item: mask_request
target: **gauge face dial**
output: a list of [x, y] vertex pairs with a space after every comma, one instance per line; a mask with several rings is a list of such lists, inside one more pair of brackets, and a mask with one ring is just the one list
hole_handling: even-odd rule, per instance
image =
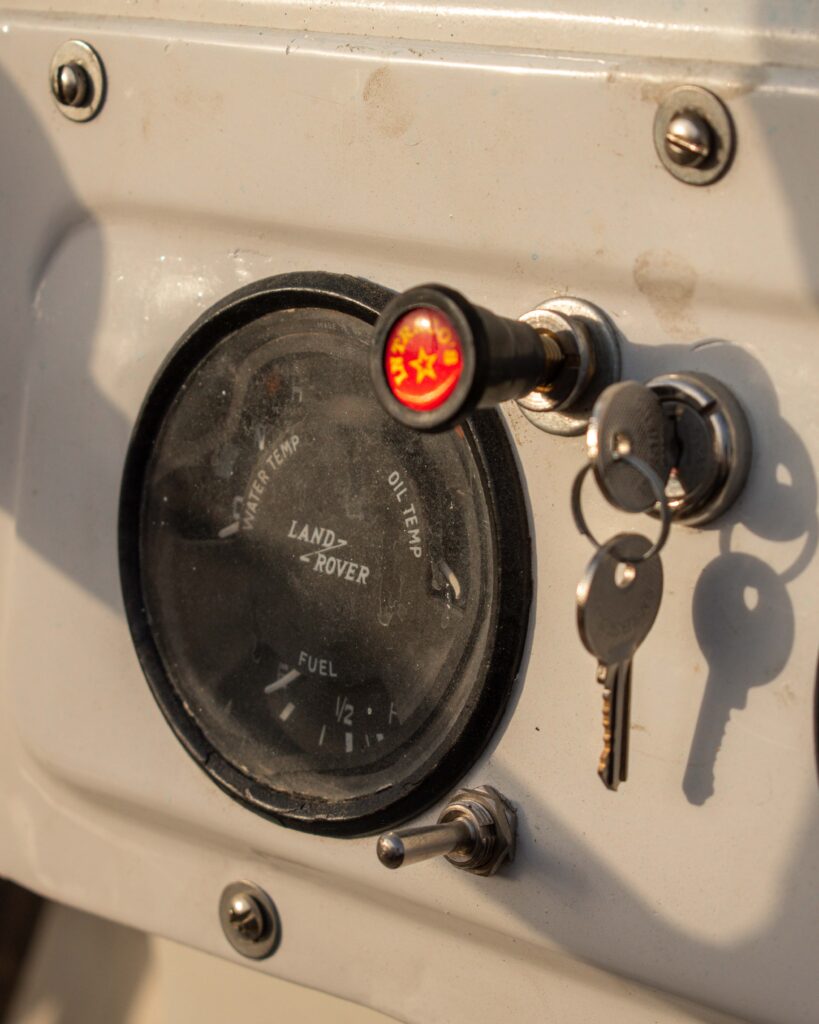
[[121, 520], [121, 562], [126, 606], [140, 659], [159, 702], [178, 734], [223, 788], [250, 806], [296, 827], [336, 834], [359, 834], [396, 823], [435, 800], [474, 761], [500, 717], [521, 655], [529, 600], [528, 540], [520, 486], [502, 427], [494, 414], [443, 435], [416, 434], [388, 418], [372, 395], [367, 363], [373, 314], [390, 293], [368, 286], [367, 303], [354, 303], [356, 280], [310, 275], [323, 289], [319, 305], [312, 291], [295, 287], [293, 277], [263, 282], [208, 314], [177, 347], [152, 388], [136, 429], [125, 474]]

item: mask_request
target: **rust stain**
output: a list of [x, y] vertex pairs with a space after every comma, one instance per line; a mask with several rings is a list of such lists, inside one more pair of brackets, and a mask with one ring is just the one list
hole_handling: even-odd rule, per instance
[[691, 311], [691, 306], [697, 285], [697, 274], [694, 268], [682, 258], [667, 250], [649, 250], [638, 256], [634, 263], [633, 276], [638, 289], [648, 300], [655, 315], [662, 325], [670, 334], [680, 337], [689, 336], [697, 330]]
[[387, 138], [396, 139], [406, 134], [413, 121], [413, 114], [410, 106], [390, 68], [386, 64], [373, 71], [369, 76], [365, 84], [362, 95], [365, 105], [368, 122], [376, 132]]
[[[723, 100], [735, 99], [751, 93], [765, 85], [770, 76], [769, 70], [766, 66], [735, 68], [732, 77], [712, 84], [708, 80], [708, 76], [703, 73], [705, 69], [701, 63], [688, 64], [691, 72], [674, 81], [662, 80], [644, 80], [640, 87], [640, 98], [646, 102], [659, 105], [672, 90], [679, 87], [690, 85], [692, 81], [696, 81]], [[607, 80], [611, 82], [618, 79], [618, 71], [608, 73]]]

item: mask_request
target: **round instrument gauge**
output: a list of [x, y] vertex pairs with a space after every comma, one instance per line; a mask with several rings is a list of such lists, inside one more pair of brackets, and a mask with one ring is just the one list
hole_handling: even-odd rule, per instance
[[120, 564], [126, 611], [139, 659], [158, 703], [185, 747], [222, 788], [241, 803], [286, 825], [325, 834], [360, 835], [399, 823], [442, 797], [475, 761], [498, 723], [520, 663], [527, 627], [531, 589], [530, 544], [521, 485], [504, 426], [495, 412], [483, 412], [445, 435], [419, 434], [391, 420], [372, 395], [368, 359], [374, 320], [393, 293], [360, 279], [324, 274], [291, 274], [261, 282], [231, 295], [192, 326], [160, 369], [141, 410], [126, 461], [120, 511]]

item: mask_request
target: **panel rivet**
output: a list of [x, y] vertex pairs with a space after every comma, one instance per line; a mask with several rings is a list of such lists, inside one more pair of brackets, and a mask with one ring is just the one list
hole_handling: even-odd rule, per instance
[[255, 959], [261, 959], [272, 954], [278, 946], [281, 932], [278, 914], [272, 900], [262, 889], [250, 882], [237, 882], [227, 886], [221, 895], [219, 907], [220, 922], [225, 935], [233, 948], [244, 956]]

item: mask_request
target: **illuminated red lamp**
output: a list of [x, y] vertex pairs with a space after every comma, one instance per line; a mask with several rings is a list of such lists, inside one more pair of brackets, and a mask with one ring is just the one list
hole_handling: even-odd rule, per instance
[[439, 408], [453, 392], [462, 374], [464, 365], [464, 351], [458, 334], [449, 318], [437, 309], [421, 306], [404, 313], [389, 330], [384, 349], [384, 370], [389, 388], [397, 400], [409, 409], [422, 412]]

